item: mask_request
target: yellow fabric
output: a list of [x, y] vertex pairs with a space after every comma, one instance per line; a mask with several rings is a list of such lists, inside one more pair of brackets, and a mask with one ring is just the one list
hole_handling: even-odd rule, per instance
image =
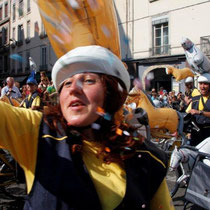
[[153, 210], [161, 209], [164, 210], [174, 210], [173, 202], [172, 201], [171, 197], [169, 193], [168, 187], [166, 181], [166, 179], [164, 179], [154, 196], [151, 202], [150, 209]]
[[0, 146], [5, 148], [5, 149], [9, 150], [12, 155], [23, 168], [25, 173], [27, 185], [27, 192], [29, 193], [31, 189], [34, 179], [34, 175], [36, 162], [37, 152], [37, 147], [40, 123], [42, 118], [42, 113], [37, 111], [33, 111], [29, 109], [20, 108], [14, 107], [3, 102], [0, 102]]
[[191, 96], [193, 97], [201, 95], [200, 91], [196, 88], [192, 91]]
[[[205, 109], [204, 108], [201, 97], [200, 97], [198, 109], [199, 110], [201, 111]], [[192, 101], [187, 108], [186, 111], [186, 113], [190, 113], [189, 112], [192, 108]], [[208, 97], [204, 96], [203, 97], [204, 103], [206, 103], [208, 99]]]
[[92, 179], [100, 200], [102, 207], [103, 210], [108, 210], [116, 208], [121, 202], [124, 197], [126, 188], [126, 176], [125, 172], [122, 168], [122, 167], [115, 163], [105, 164], [102, 159], [103, 158], [97, 158], [96, 156], [97, 152], [100, 147], [100, 144], [95, 143], [97, 142], [92, 142], [84, 141], [83, 144], [83, 149], [82, 156], [86, 166]]
[[[40, 106], [41, 102], [40, 96], [37, 95], [34, 99], [32, 103], [31, 107], [36, 106]], [[30, 99], [32, 95], [33, 94], [29, 94], [28, 99], [29, 101]], [[26, 102], [24, 102], [23, 107], [26, 108]]]

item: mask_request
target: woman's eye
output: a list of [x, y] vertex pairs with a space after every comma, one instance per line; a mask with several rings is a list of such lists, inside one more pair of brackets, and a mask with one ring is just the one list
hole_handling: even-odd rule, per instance
[[97, 81], [94, 79], [85, 79], [84, 82], [86, 84], [93, 84]]
[[73, 83], [70, 81], [67, 82], [63, 85], [67, 87], [69, 86]]

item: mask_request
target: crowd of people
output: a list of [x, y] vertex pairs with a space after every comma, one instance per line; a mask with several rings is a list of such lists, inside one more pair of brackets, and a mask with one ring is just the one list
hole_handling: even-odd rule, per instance
[[149, 94], [151, 97], [151, 99], [155, 107], [159, 108], [164, 107], [172, 108], [180, 112], [185, 112], [187, 108], [193, 97], [200, 94], [197, 88], [194, 87], [194, 82], [192, 77], [188, 77], [185, 81], [185, 92], [179, 92], [176, 94], [177, 93], [173, 90], [169, 92], [162, 87], [160, 87], [159, 91], [155, 91], [157, 90], [154, 88], [149, 92]]
[[46, 72], [40, 72], [40, 82], [38, 83], [34, 76], [35, 75], [30, 75], [27, 80], [25, 85], [24, 83], [20, 88], [20, 83], [15, 81], [13, 77], [9, 77], [7, 78], [5, 83], [1, 89], [0, 97], [2, 98], [6, 96], [11, 99], [11, 98], [15, 99], [20, 102], [20, 107], [29, 108], [33, 109], [34, 110], [38, 110], [43, 108], [43, 106], [47, 106], [50, 104], [57, 104], [57, 93], [52, 81], [50, 81], [46, 74]]

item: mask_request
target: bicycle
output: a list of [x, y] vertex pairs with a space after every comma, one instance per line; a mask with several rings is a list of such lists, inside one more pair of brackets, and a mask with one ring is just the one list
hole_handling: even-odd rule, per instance
[[[15, 199], [24, 199], [24, 198], [26, 194], [26, 189], [25, 185], [21, 182], [22, 176], [22, 175], [20, 172], [19, 167], [17, 163], [11, 156], [7, 150], [1, 149], [0, 150], [0, 190], [2, 193], [10, 198]], [[21, 187], [19, 186], [22, 185]]]
[[[194, 163], [199, 152], [202, 152], [210, 154], [210, 143], [207, 143], [210, 141], [210, 137], [205, 139], [195, 147], [193, 146], [188, 145], [188, 140], [183, 136], [185, 139], [180, 147], [175, 147], [171, 155], [169, 167], [169, 172], [175, 172], [176, 180], [170, 192], [172, 198], [175, 195], [181, 185], [186, 186], [187, 186], [192, 170]], [[189, 114], [185, 116], [185, 125], [183, 130], [186, 132], [191, 132], [192, 129], [197, 130], [195, 131], [199, 132], [199, 128], [196, 124], [194, 120], [192, 118], [190, 114]]]

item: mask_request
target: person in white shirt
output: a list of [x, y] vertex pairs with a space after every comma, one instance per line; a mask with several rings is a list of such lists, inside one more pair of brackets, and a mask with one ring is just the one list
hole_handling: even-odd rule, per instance
[[1, 92], [1, 96], [2, 98], [5, 94], [6, 95], [13, 98], [21, 98], [21, 94], [19, 90], [14, 84], [14, 78], [12, 77], [7, 77], [6, 81], [7, 85], [3, 88], [2, 88]]

